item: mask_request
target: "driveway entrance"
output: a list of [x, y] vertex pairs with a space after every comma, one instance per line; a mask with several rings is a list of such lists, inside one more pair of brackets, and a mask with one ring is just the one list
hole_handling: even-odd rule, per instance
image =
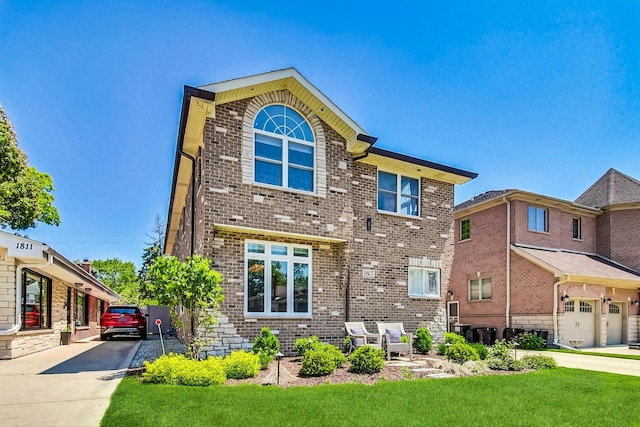
[[111, 395], [126, 371], [140, 344], [137, 339], [120, 339], [116, 341], [103, 342], [97, 341], [77, 342], [67, 346], [61, 346], [16, 359], [0, 361], [0, 419], [4, 426], [98, 426], [109, 404]]

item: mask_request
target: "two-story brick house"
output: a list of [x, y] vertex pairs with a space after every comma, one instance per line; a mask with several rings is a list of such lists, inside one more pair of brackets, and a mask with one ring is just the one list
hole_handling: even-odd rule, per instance
[[[638, 336], [638, 308], [640, 273], [632, 269], [640, 264], [638, 240], [634, 240], [640, 203], [640, 183], [614, 170], [610, 171], [574, 202], [518, 190], [489, 191], [455, 207], [455, 256], [450, 286], [453, 295], [449, 303], [449, 313], [451, 321], [474, 327], [497, 327], [499, 338], [505, 328], [548, 331], [550, 340], [569, 346], [571, 340], [583, 340], [583, 346], [604, 346], [636, 341]], [[609, 185], [612, 181], [623, 185]]]
[[264, 325], [277, 332], [284, 352], [292, 352], [294, 339], [316, 334], [321, 340], [338, 344], [345, 334], [343, 321], [363, 320], [372, 331], [377, 320], [403, 321], [409, 331], [426, 325], [438, 336], [446, 326], [444, 301], [453, 259], [453, 186], [473, 179], [477, 174], [374, 147], [376, 140], [294, 69], [286, 69], [185, 90], [180, 123], [167, 228], [165, 252], [183, 258], [196, 253], [212, 260], [212, 267], [223, 274], [224, 303], [211, 352], [220, 354], [249, 346]]

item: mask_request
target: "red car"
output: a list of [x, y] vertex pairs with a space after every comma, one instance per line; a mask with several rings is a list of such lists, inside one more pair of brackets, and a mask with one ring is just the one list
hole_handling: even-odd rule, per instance
[[36, 304], [31, 303], [27, 303], [25, 307], [25, 327], [40, 327], [39, 316], [40, 318], [38, 307]]
[[139, 307], [126, 305], [114, 305], [108, 307], [101, 318], [100, 325], [100, 338], [104, 341], [114, 335], [125, 334], [138, 334], [142, 340], [147, 339], [147, 321], [146, 316]]

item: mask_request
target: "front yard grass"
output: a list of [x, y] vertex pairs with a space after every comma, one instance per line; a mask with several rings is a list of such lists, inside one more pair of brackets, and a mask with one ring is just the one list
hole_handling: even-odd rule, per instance
[[195, 387], [143, 384], [135, 377], [124, 378], [113, 395], [108, 409], [101, 423], [103, 427], [138, 426], [262, 426], [443, 426], [447, 425], [466, 426], [623, 426], [640, 425], [640, 410], [637, 399], [640, 388], [640, 377], [635, 377], [563, 368], [522, 374], [481, 376], [461, 378], [379, 382], [373, 385], [349, 384], [283, 388], [253, 385]]

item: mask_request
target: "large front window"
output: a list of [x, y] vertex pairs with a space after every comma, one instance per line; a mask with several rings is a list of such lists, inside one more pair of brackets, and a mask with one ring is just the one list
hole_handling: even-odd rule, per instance
[[415, 216], [419, 216], [419, 180], [417, 179], [391, 173], [378, 171], [378, 210], [397, 213], [405, 215]]
[[245, 315], [252, 316], [311, 316], [311, 258], [312, 248], [309, 246], [257, 241], [247, 241], [245, 245]]
[[51, 320], [51, 280], [37, 273], [25, 270], [22, 275], [22, 296], [21, 307], [22, 329], [49, 329]]
[[82, 292], [76, 291], [76, 299], [75, 310], [76, 318], [75, 322], [76, 326], [88, 326], [88, 295]]
[[414, 297], [440, 297], [440, 269], [425, 268], [409, 267], [409, 296]]
[[284, 105], [269, 105], [258, 113], [254, 122], [254, 136], [255, 140], [254, 151], [254, 182], [310, 192], [314, 191], [315, 171], [315, 159], [314, 136], [308, 123], [298, 112]]

